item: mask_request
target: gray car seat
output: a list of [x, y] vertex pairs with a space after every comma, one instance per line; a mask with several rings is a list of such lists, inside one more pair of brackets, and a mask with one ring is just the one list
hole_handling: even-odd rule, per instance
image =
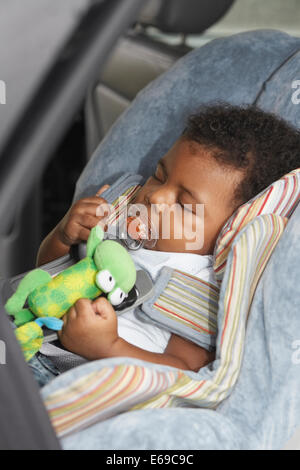
[[137, 95], [133, 105], [126, 110], [108, 133], [93, 155], [78, 181], [76, 186], [75, 199], [92, 194], [104, 183], [110, 183], [124, 172], [138, 173], [148, 177], [154, 169], [158, 160], [170, 147], [183, 130], [187, 116], [196, 110], [200, 105], [214, 101], [225, 101], [235, 104], [246, 104], [255, 103], [268, 110], [274, 110], [293, 124], [297, 124], [298, 107], [294, 105], [291, 99], [293, 93], [292, 82], [296, 76], [296, 71], [289, 82], [280, 82], [280, 94], [271, 92], [284, 63], [292, 64], [299, 49], [300, 40], [283, 33], [262, 30], [251, 33], [245, 33], [238, 36], [218, 39], [192, 52], [176, 62], [173, 68], [158, 78]]
[[125, 37], [120, 39], [118, 44], [101, 74], [97, 83], [93, 85], [89, 91], [85, 105], [85, 114], [87, 153], [88, 159], [99, 143], [104, 137], [116, 120], [131, 103], [138, 93], [153, 80], [166, 71], [181, 57], [192, 49], [183, 43], [172, 45], [154, 38], [147, 31], [148, 26], [155, 27], [159, 32], [181, 34], [183, 39], [186, 34], [200, 34], [223, 16], [231, 6], [234, 0], [226, 0], [218, 1], [205, 0], [200, 2], [196, 0], [189, 0], [188, 10], [182, 0], [150, 0], [140, 16], [135, 28], [128, 33]]
[[[232, 394], [216, 411], [188, 409], [147, 410], [121, 415], [89, 428], [62, 440], [64, 448], [97, 448], [116, 449], [121, 448], [179, 449], [263, 448], [281, 448], [299, 425], [300, 403], [297, 391], [299, 387], [299, 374], [289, 358], [292, 353], [291, 342], [299, 328], [299, 263], [295, 261], [295, 253], [299, 252], [299, 219], [300, 213], [298, 208], [292, 218], [283, 237], [259, 283], [251, 308], [248, 326], [245, 352], [240, 377]], [[160, 158], [180, 134], [183, 129], [186, 116], [197, 109], [203, 103], [222, 100], [235, 104], [256, 103], [265, 110], [272, 111], [297, 126], [300, 118], [300, 108], [292, 98], [295, 90], [292, 86], [299, 70], [300, 56], [300, 39], [275, 31], [255, 31], [234, 36], [229, 38], [216, 40], [185, 56], [170, 70], [157, 79], [138, 96], [130, 107], [113, 126], [89, 162], [77, 184], [75, 199], [93, 193], [102, 183], [114, 181], [122, 172], [139, 173], [148, 176]], [[283, 329], [279, 348], [266, 349], [258, 325], [269, 323], [268, 337], [272, 338], [274, 331], [271, 321]], [[253, 393], [249, 393], [252, 383], [261, 379], [261, 386]], [[63, 379], [64, 384], [72, 383], [72, 370]], [[288, 313], [289, 322], [282, 323], [282, 311]], [[273, 386], [276, 380], [281, 384], [274, 392]], [[284, 380], [280, 380], [280, 373], [284, 372]]]
[[104, 137], [118, 117], [122, 114], [131, 103], [139, 91], [158, 76], [170, 68], [187, 50], [187, 48], [174, 48], [152, 41], [145, 35], [141, 33], [137, 34], [131, 32], [124, 38], [120, 40], [114, 52], [110, 58], [97, 84], [89, 91], [85, 105], [85, 115], [86, 133], [87, 153], [88, 159]]

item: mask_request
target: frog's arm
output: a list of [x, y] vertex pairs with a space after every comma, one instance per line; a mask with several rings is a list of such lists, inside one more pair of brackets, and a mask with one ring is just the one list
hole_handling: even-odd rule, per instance
[[35, 317], [35, 316], [29, 309], [23, 308], [23, 309], [14, 314], [14, 322], [17, 327], [21, 326], [27, 323], [32, 321]]
[[92, 229], [89, 236], [87, 243], [87, 257], [88, 257], [92, 258], [98, 245], [98, 244], [102, 242], [104, 237], [104, 233], [101, 227], [97, 225], [97, 226]]
[[41, 269], [35, 269], [27, 274], [20, 282], [15, 293], [9, 298], [5, 305], [5, 307], [8, 313], [15, 316], [20, 312], [25, 313], [23, 307], [29, 294], [36, 288], [42, 285], [48, 283], [52, 279], [49, 273]]

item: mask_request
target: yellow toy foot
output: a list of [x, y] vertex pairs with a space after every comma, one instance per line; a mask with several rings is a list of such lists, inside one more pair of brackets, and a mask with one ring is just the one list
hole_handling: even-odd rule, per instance
[[43, 332], [40, 326], [35, 322], [29, 322], [20, 327], [15, 330], [15, 333], [25, 357], [25, 360], [28, 361], [38, 352], [42, 345], [43, 341]]

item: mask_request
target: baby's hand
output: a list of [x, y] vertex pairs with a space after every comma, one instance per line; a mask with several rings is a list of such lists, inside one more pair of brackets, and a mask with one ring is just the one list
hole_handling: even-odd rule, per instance
[[106, 298], [101, 297], [92, 302], [87, 299], [80, 299], [75, 304], [67, 313], [63, 318], [64, 324], [62, 329], [58, 334], [60, 340], [64, 347], [70, 351], [91, 360], [107, 357], [109, 357], [114, 344], [118, 340], [117, 323], [117, 317], [113, 308]]
[[[70, 246], [87, 240], [89, 236], [91, 228], [97, 225], [101, 221], [105, 221], [109, 213], [109, 206], [106, 200], [99, 197], [110, 185], [103, 185], [94, 197], [90, 197], [78, 200], [70, 209], [58, 225], [58, 236], [61, 242], [65, 245]], [[101, 205], [101, 211], [98, 210]]]

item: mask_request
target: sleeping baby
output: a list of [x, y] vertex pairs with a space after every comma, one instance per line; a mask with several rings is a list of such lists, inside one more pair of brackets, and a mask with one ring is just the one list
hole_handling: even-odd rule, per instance
[[[132, 203], [143, 206], [150, 218], [157, 214], [155, 225], [157, 232], [157, 240], [154, 247], [145, 247], [131, 254], [136, 267], [147, 271], [155, 282], [162, 267], [167, 266], [187, 272], [206, 281], [213, 281], [212, 256], [217, 238], [222, 227], [238, 207], [250, 199], [276, 180], [298, 166], [299, 144], [299, 133], [282, 120], [255, 107], [239, 107], [222, 104], [205, 107], [189, 118], [184, 132], [167, 153], [159, 160], [155, 172], [137, 193]], [[95, 300], [81, 299], [63, 317], [64, 325], [59, 335], [62, 345], [68, 350], [90, 360], [122, 356], [137, 358], [145, 361], [172, 366], [180, 369], [197, 371], [214, 359], [214, 353], [177, 335], [171, 333], [136, 316], [133, 309], [118, 317], [112, 305], [103, 296]], [[87, 239], [91, 228], [105, 220], [105, 209], [99, 216], [99, 205], [104, 209], [108, 203], [100, 196], [109, 186], [105, 184], [96, 195], [79, 200], [70, 209], [65, 216], [42, 243], [38, 255], [38, 266], [42, 265], [68, 253], [71, 246]], [[163, 232], [164, 210], [170, 209], [168, 220], [168, 236]], [[200, 217], [202, 237], [197, 236]], [[177, 236], [179, 228], [181, 236]]]

